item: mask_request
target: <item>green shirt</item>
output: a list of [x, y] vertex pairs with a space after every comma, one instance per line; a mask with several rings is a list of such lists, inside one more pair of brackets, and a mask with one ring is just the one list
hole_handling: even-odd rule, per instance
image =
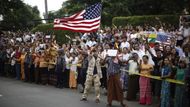
[[185, 69], [183, 69], [177, 68], [176, 79], [177, 80], [183, 81], [184, 79], [185, 73]]

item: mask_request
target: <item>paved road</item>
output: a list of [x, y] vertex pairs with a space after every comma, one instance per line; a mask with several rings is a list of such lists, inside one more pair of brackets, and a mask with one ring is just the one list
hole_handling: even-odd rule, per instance
[[[0, 77], [0, 107], [106, 107], [106, 96], [101, 95], [101, 102], [100, 104], [96, 104], [94, 100], [95, 100], [94, 95], [93, 93], [89, 95], [88, 101], [86, 102], [82, 102], [80, 101], [81, 95], [77, 90], [65, 89], [59, 89], [55, 88], [52, 86], [45, 86], [28, 83], [27, 83], [13, 79], [6, 78], [2, 77]], [[142, 106], [137, 103], [139, 102], [125, 102], [127, 103], [129, 107], [156, 107], [154, 106]], [[113, 102], [113, 107], [120, 107], [120, 106], [117, 102]]]

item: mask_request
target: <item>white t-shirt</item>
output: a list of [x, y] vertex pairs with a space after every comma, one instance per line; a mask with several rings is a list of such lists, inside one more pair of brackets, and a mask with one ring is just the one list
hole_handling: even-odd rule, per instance
[[24, 38], [24, 40], [25, 42], [29, 41], [31, 37], [28, 35], [27, 34]]
[[186, 37], [190, 36], [190, 27], [188, 28], [184, 28], [183, 31], [183, 36]]
[[17, 37], [19, 38], [16, 38], [16, 41], [22, 42], [22, 38], [21, 37]]
[[66, 67], [66, 69], [70, 69], [70, 65], [69, 65], [72, 59], [72, 57], [68, 58], [65, 54]]
[[142, 58], [145, 54], [145, 52], [144, 51], [139, 49], [140, 50], [134, 50], [130, 53], [137, 53], [139, 57], [140, 60], [142, 60]]
[[137, 62], [133, 61], [135, 60], [131, 60], [127, 63], [129, 63], [129, 75], [131, 75], [133, 73], [139, 73], [138, 66]]
[[93, 46], [97, 44], [96, 41], [92, 41], [91, 47], [92, 46]]
[[130, 46], [130, 44], [126, 41], [127, 42], [122, 42], [120, 48], [123, 49], [124, 47], [129, 48]]
[[128, 61], [130, 56], [130, 54], [126, 53], [127, 54], [122, 54], [120, 58], [121, 61]]
[[92, 45], [92, 41], [88, 41], [87, 43], [86, 41], [86, 46], [87, 46], [91, 47]]
[[130, 39], [133, 39], [138, 37], [136, 33], [135, 34], [131, 34], [130, 37]]
[[41, 48], [45, 49], [46, 48], [46, 44], [39, 44], [40, 49], [43, 49]]
[[143, 56], [146, 55], [150, 58], [149, 59], [148, 63], [152, 65], [155, 65], [153, 60], [152, 59], [152, 58], [149, 52], [146, 52], [146, 53], [142, 50], [140, 50], [136, 51], [138, 50], [133, 50], [132, 53], [137, 53], [139, 57], [139, 61], [138, 59], [139, 63], [141, 59], [142, 61]]
[[74, 61], [71, 62], [72, 66], [71, 64], [70, 69], [71, 71], [75, 71], [76, 73], [77, 69], [78, 59], [78, 57], [75, 57]]

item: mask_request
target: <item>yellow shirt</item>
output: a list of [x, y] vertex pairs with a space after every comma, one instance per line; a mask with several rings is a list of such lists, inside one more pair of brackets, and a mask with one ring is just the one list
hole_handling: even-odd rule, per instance
[[146, 75], [150, 75], [151, 73], [151, 69], [152, 71], [153, 67], [151, 64], [141, 64], [141, 69], [140, 73]]

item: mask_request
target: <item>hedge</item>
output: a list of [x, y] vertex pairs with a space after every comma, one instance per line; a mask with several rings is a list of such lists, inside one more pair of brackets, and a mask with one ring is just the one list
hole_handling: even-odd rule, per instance
[[[114, 17], [112, 20], [112, 24], [116, 26], [120, 26], [133, 25], [141, 25], [148, 24], [153, 26], [155, 25], [159, 25], [159, 23], [160, 20], [163, 23], [168, 24], [175, 25], [173, 26], [178, 26], [179, 22], [179, 16], [177, 15], [148, 15], [144, 16], [137, 16], [121, 17]], [[158, 17], [159, 19], [159, 20], [158, 22]]]
[[46, 34], [55, 34], [56, 35], [56, 39], [58, 43], [66, 43], [70, 40], [64, 36], [67, 35], [73, 37], [74, 35], [74, 33], [70, 31], [56, 30], [53, 29], [53, 24], [51, 23], [49, 24], [41, 24], [34, 28], [32, 30], [33, 34], [35, 32], [39, 32], [37, 31], [42, 32]]

